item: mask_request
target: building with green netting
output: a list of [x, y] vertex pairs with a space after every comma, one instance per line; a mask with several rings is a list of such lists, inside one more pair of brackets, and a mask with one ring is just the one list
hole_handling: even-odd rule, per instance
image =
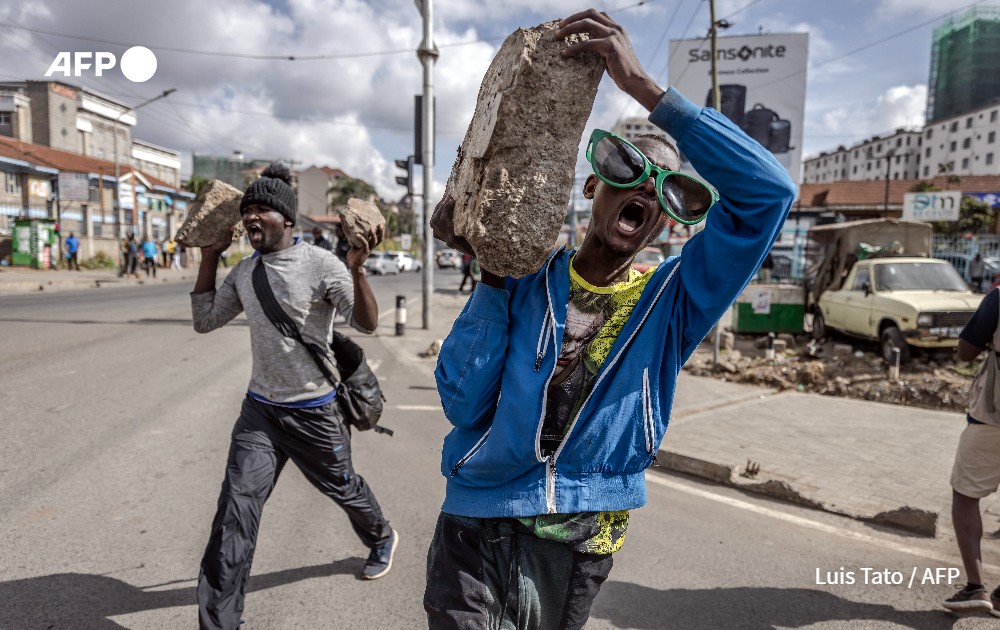
[[192, 176], [202, 177], [208, 180], [217, 179], [227, 183], [242, 191], [257, 176], [249, 176], [248, 171], [265, 168], [274, 160], [267, 160], [244, 158], [240, 153], [232, 156], [218, 156], [204, 155], [195, 153], [192, 157], [193, 166]]
[[928, 91], [927, 122], [930, 123], [978, 108], [1000, 99], [1000, 6], [977, 6], [956, 16], [947, 19], [934, 30]]

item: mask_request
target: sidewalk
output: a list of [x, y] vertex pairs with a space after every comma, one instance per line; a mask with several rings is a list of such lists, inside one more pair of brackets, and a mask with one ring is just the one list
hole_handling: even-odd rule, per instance
[[146, 277], [144, 272], [140, 271], [140, 279], [118, 277], [117, 270], [92, 270], [70, 271], [61, 269], [57, 270], [41, 270], [23, 267], [0, 267], [0, 295], [92, 288], [115, 286], [135, 286], [157, 282], [175, 282], [179, 281], [194, 282], [197, 274], [197, 267], [179, 270], [157, 269], [156, 279]]
[[[661, 469], [676, 471], [818, 509], [905, 530], [924, 536], [952, 536], [950, 474], [958, 437], [965, 425], [964, 415], [812, 394], [781, 392], [680, 373], [672, 418], [658, 457]], [[428, 348], [434, 339], [444, 339], [469, 295], [442, 291], [435, 293], [432, 330], [420, 330], [419, 306], [414, 302], [406, 335], [386, 345], [402, 359], [424, 363], [433, 370], [434, 358], [418, 359], [415, 354]], [[994, 532], [1000, 527], [1000, 504], [995, 497], [983, 501], [985, 532]], [[391, 336], [391, 322], [386, 321], [383, 336]]]

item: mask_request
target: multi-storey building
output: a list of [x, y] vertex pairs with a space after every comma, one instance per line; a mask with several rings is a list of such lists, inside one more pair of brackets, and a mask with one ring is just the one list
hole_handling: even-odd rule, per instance
[[802, 183], [824, 183], [838, 181], [861, 181], [887, 179], [908, 179], [916, 178], [919, 173], [920, 160], [921, 132], [902, 129], [897, 129], [891, 136], [883, 137], [876, 136], [850, 147], [839, 146], [835, 151], [821, 153], [818, 157], [804, 161]]
[[216, 156], [194, 153], [192, 157], [192, 177], [200, 177], [208, 180], [217, 179], [229, 184], [241, 190], [245, 188], [248, 182], [245, 172], [255, 169], [264, 169], [275, 160], [265, 159], [245, 158], [243, 154], [237, 151], [231, 156]]
[[926, 121], [933, 123], [979, 108], [1000, 98], [1000, 6], [976, 6], [954, 17], [946, 19], [933, 32]]
[[307, 215], [326, 215], [331, 213], [331, 196], [330, 189], [337, 180], [346, 176], [343, 171], [326, 166], [312, 166], [297, 173], [297, 190], [298, 212]]
[[923, 149], [921, 155], [920, 177], [926, 178], [938, 175], [1000, 175], [1000, 144], [997, 139], [1000, 128], [1000, 101], [996, 103], [927, 124], [923, 132]]
[[647, 117], [637, 116], [621, 118], [610, 131], [615, 134], [628, 140], [633, 141], [638, 135], [656, 135], [668, 137], [665, 132], [648, 121]]

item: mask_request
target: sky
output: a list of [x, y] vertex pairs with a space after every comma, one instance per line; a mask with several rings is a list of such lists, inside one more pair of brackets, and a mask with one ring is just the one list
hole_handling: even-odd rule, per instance
[[[141, 45], [154, 51], [157, 70], [147, 82], [133, 83], [117, 68], [98, 77], [91, 70], [78, 77], [53, 77], [135, 105], [174, 87], [176, 93], [138, 110], [134, 137], [182, 152], [182, 174], [191, 173], [191, 152], [294, 161], [296, 169], [325, 164], [372, 182], [384, 198], [398, 198], [404, 192], [393, 180], [400, 173], [393, 163], [413, 152], [413, 96], [421, 91], [423, 71], [415, 52], [422, 36], [421, 16], [411, 0], [0, 0], [0, 80], [40, 80], [61, 51], [112, 52], [118, 59], [129, 47]], [[996, 4], [998, 0], [716, 0], [716, 15], [732, 24], [724, 35], [809, 32], [809, 53], [803, 145], [806, 157], [902, 127], [921, 127], [925, 111], [932, 30], [943, 19], [974, 4]], [[434, 0], [434, 40], [441, 53], [433, 71], [438, 114], [435, 191], [439, 196], [472, 115], [481, 79], [504, 38], [517, 28], [533, 26], [592, 6], [607, 12], [627, 30], [641, 63], [664, 88], [667, 84], [668, 41], [705, 36], [709, 22], [709, 0]], [[611, 128], [621, 115], [640, 115], [643, 110], [604, 78], [587, 128]]]

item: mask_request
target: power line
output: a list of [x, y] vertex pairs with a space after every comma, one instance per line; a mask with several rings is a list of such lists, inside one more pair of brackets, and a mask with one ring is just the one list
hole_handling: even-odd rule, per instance
[[[194, 55], [261, 60], [286, 61], [314, 61], [361, 58], [402, 54], [412, 54], [416, 52], [416, 47], [363, 52], [316, 54], [309, 55], [291, 54], [267, 55], [234, 52], [201, 50], [171, 46], [149, 45], [150, 48], [160, 51]], [[124, 47], [131, 47], [136, 43], [104, 39], [33, 28], [6, 21], [0, 21], [0, 26], [32, 33]], [[462, 47], [482, 43], [495, 43], [504, 40], [506, 36], [488, 37], [450, 43], [436, 44], [438, 48]], [[646, 5], [655, 0], [641, 0], [636, 3], [608, 10], [609, 14], [630, 10]]]
[[752, 0], [752, 1], [740, 8], [735, 10], [723, 19], [726, 20], [746, 10], [763, 1], [764, 0]]

